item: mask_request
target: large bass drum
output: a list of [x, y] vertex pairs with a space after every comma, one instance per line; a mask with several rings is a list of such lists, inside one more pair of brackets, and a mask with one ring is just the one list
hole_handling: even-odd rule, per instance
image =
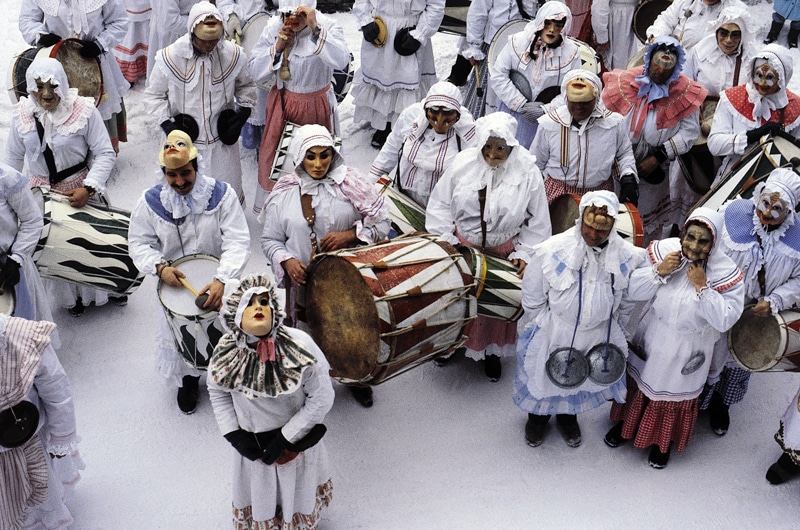
[[443, 18], [438, 29], [439, 32], [462, 36], [466, 36], [466, 24], [468, 12], [471, 0], [446, 0], [445, 5], [445, 9]]
[[476, 314], [473, 277], [465, 260], [452, 246], [430, 235], [419, 237], [403, 237], [354, 249], [345, 249], [315, 256], [307, 271], [305, 306], [310, 334], [325, 354], [331, 365], [331, 375], [343, 382], [376, 385], [436, 357], [452, 351], [466, 340], [466, 327]]
[[653, 24], [660, 14], [672, 4], [672, 0], [646, 0], [640, 4], [636, 9], [631, 24], [631, 29], [642, 44], [646, 43], [648, 38], [646, 30]]
[[80, 55], [80, 51], [83, 47], [82, 41], [78, 39], [64, 39], [52, 46], [43, 48], [30, 48], [15, 56], [9, 64], [8, 79], [8, 91], [12, 104], [18, 101], [20, 97], [27, 96], [27, 90], [26, 73], [33, 60], [38, 57], [49, 57], [57, 59], [63, 66], [71, 88], [77, 88], [80, 96], [90, 97], [95, 100], [95, 105], [99, 105], [103, 96], [103, 80], [99, 58], [86, 58]]
[[752, 306], [747, 306], [739, 320], [729, 331], [727, 337], [729, 350], [734, 360], [747, 371], [771, 371], [800, 372], [800, 310], [791, 309], [766, 317], [759, 317], [751, 311]]

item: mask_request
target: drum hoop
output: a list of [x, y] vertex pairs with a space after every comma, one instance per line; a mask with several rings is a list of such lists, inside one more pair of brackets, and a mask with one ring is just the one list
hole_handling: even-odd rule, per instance
[[[97, 66], [97, 72], [99, 76], [99, 94], [93, 97], [95, 101], [95, 107], [98, 107], [103, 100], [103, 97], [105, 93], [104, 88], [104, 82], [101, 64], [99, 57], [95, 57], [88, 60], [93, 60]], [[68, 39], [63, 39], [52, 46], [49, 56], [51, 58], [57, 59], [57, 52], [67, 42], [80, 44], [82, 48], [84, 44], [82, 40], [75, 38], [66, 38]]]
[[[659, 14], [665, 10], [671, 4], [672, 0], [646, 0], [639, 4], [634, 11], [634, 14], [631, 20], [631, 29], [641, 43], [646, 45], [647, 35], [640, 35], [641, 32], [636, 23], [641, 10], [657, 6], [647, 6], [652, 2], [664, 4]], [[658, 17], [658, 14], [648, 26], [644, 28], [644, 32]]]
[[[521, 32], [528, 23], [528, 20], [520, 19], [516, 19], [507, 22], [499, 28], [492, 40], [486, 54], [486, 58], [490, 70], [496, 60], [496, 58], [500, 53], [511, 35]], [[520, 26], [519, 31], [510, 31], [515, 26]], [[497, 45], [501, 47], [495, 54], [493, 51]], [[497, 44], [500, 40], [504, 40], [501, 44]]]
[[[166, 284], [159, 278], [157, 286], [157, 293], [160, 304], [164, 310], [169, 312], [169, 314], [178, 317], [188, 320], [193, 320], [198, 323], [212, 317], [220, 312], [214, 309], [195, 315], [186, 315], [169, 308], [165, 303], [162, 294], [162, 287]], [[210, 254], [200, 253], [186, 255], [171, 261], [171, 266], [176, 266], [195, 259], [203, 259], [209, 261], [215, 262], [219, 265], [219, 260]]]
[[635, 246], [642, 247], [644, 243], [644, 230], [642, 218], [637, 206], [630, 202], [626, 202], [625, 205], [631, 215], [630, 216], [634, 230], [633, 238]]
[[[783, 351], [778, 352], [779, 354], [763, 365], [757, 368], [748, 365], [741, 359], [741, 355], [736, 353], [736, 344], [733, 343], [733, 335], [738, 329], [740, 324], [744, 318], [752, 318], [750, 317], [745, 317], [746, 312], [753, 308], [756, 304], [746, 304], [741, 315], [737, 321], [727, 333], [727, 345], [731, 356], [738, 365], [749, 372], [761, 372], [772, 371], [771, 368], [778, 364], [787, 351], [788, 345], [788, 341], [784, 341]], [[764, 320], [765, 326], [770, 323], [775, 325], [780, 336], [784, 338], [787, 321], [779, 312]]]

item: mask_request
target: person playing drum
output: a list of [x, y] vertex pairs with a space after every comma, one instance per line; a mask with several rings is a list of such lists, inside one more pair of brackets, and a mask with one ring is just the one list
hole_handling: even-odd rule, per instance
[[123, 98], [131, 86], [124, 77], [111, 50], [124, 39], [129, 21], [122, 0], [97, 0], [92, 2], [33, 0], [23, 0], [19, 18], [19, 27], [23, 37], [28, 44], [43, 47], [53, 46], [65, 38], [76, 38], [82, 41], [83, 46], [79, 52], [82, 57], [99, 60], [102, 74], [102, 86], [103, 96], [98, 108], [103, 119], [114, 150], [118, 152], [118, 142], [127, 142], [127, 125]]
[[376, 181], [396, 167], [394, 186], [424, 208], [427, 204], [431, 192], [441, 176], [458, 153], [471, 146], [475, 136], [475, 128], [472, 116], [462, 104], [462, 95], [457, 87], [446, 81], [433, 84], [424, 101], [415, 104], [402, 112], [381, 151], [374, 161], [370, 170], [370, 177]]
[[685, 51], [689, 50], [709, 34], [709, 30], [724, 8], [731, 6], [743, 9], [747, 9], [746, 5], [739, 0], [676, 0], [659, 15], [651, 26], [645, 31], [651, 43], [655, 37], [666, 36], [672, 36], [677, 37]]
[[[644, 259], [644, 251], [624, 241], [614, 228], [620, 205], [612, 191], [591, 191], [584, 194], [579, 205], [580, 216], [574, 227], [550, 238], [533, 249], [533, 260], [523, 279], [522, 300], [525, 313], [521, 321], [522, 328], [517, 345], [517, 366], [513, 398], [516, 405], [529, 415], [524, 431], [527, 444], [534, 447], [542, 444], [551, 414], [556, 414], [557, 425], [569, 447], [581, 445], [581, 432], [576, 417], [611, 400], [621, 403], [625, 401], [625, 359], [627, 355], [627, 344], [623, 329], [628, 313], [625, 295], [631, 273]], [[613, 377], [603, 380], [590, 374], [580, 362], [597, 345], [613, 347], [615, 354], [609, 363]], [[575, 362], [574, 373], [563, 370], [564, 363]], [[559, 349], [575, 357], [561, 360]]]
[[697, 420], [700, 396], [709, 374], [715, 343], [738, 319], [743, 309], [745, 286], [743, 273], [725, 253], [722, 241], [723, 215], [708, 208], [700, 207], [693, 211], [683, 226], [680, 239], [672, 238], [652, 242], [647, 250], [647, 261], [632, 274], [628, 291], [630, 300], [650, 301], [630, 342], [632, 354], [628, 359], [628, 390], [625, 404], [613, 403], [611, 410], [611, 419], [618, 422], [606, 434], [605, 443], [611, 447], [618, 447], [633, 438], [635, 448], [650, 448], [649, 465], [657, 470], [667, 466], [673, 443], [681, 453], [689, 442]]
[[[800, 302], [800, 225], [795, 209], [800, 201], [800, 177], [793, 170], [779, 168], [772, 171], [766, 181], [756, 184], [752, 199], [737, 199], [723, 206], [725, 221], [722, 236], [723, 251], [744, 271], [745, 302], [756, 305], [744, 311], [752, 311], [755, 315], [766, 318], [793, 307]], [[729, 406], [742, 401], [747, 391], [751, 372], [740, 367], [729, 355], [727, 336], [722, 336], [715, 346], [714, 364], [708, 388], [700, 409], [708, 408], [710, 424], [716, 434], [724, 435], [730, 426]]]
[[529, 148], [536, 133], [537, 121], [545, 112], [544, 107], [552, 98], [539, 95], [546, 89], [553, 87], [560, 89], [565, 73], [582, 67], [579, 46], [564, 37], [569, 32], [572, 22], [572, 14], [566, 5], [556, 0], [552, 0], [545, 3], [537, 12], [535, 19], [529, 22], [523, 31], [511, 36], [491, 69], [491, 86], [499, 100], [499, 110], [508, 112], [518, 120], [516, 139], [525, 149]]
[[672, 227], [673, 213], [669, 198], [668, 165], [678, 156], [688, 151], [699, 137], [699, 108], [708, 92], [702, 86], [681, 73], [685, 55], [680, 43], [672, 37], [657, 37], [647, 48], [644, 65], [626, 70], [616, 70], [603, 75], [604, 87], [602, 101], [609, 110], [622, 114], [631, 140], [640, 184], [639, 209], [645, 229], [645, 243], [662, 237], [662, 231], [669, 232]]
[[788, 50], [776, 44], [768, 44], [756, 53], [747, 66], [745, 83], [728, 89], [721, 93], [708, 140], [708, 148], [713, 155], [725, 157], [715, 179], [715, 183], [728, 173], [732, 166], [747, 151], [747, 147], [757, 142], [765, 135], [783, 131], [796, 138], [800, 138], [800, 97], [787, 88], [793, 73], [792, 57]]
[[[510, 260], [516, 270], [518, 277], [522, 277], [534, 246], [551, 235], [551, 227], [541, 175], [531, 154], [519, 145], [515, 136], [517, 122], [510, 114], [497, 112], [476, 120], [476, 145], [459, 153], [447, 169], [431, 195], [426, 212], [426, 229], [452, 245], [469, 246], [496, 257]], [[467, 356], [477, 360], [485, 359], [484, 371], [488, 379], [493, 382], [500, 379], [502, 367], [500, 358], [513, 356], [517, 327], [516, 323], [480, 315], [472, 324], [469, 339], [465, 344]]]
[[[5, 157], [8, 164], [20, 172], [27, 166], [30, 187], [49, 186], [51, 191], [67, 195], [70, 207], [79, 208], [85, 207], [90, 198], [105, 192], [107, 181], [114, 166], [116, 157], [100, 114], [91, 98], [79, 96], [77, 89], [70, 88], [63, 66], [55, 58], [39, 57], [31, 63], [26, 73], [28, 96], [20, 99], [11, 126]], [[70, 314], [77, 317], [83, 314], [85, 307], [91, 304], [102, 305], [109, 301], [109, 293], [90, 287], [49, 279], [44, 283], [54, 305], [69, 309]], [[127, 303], [127, 296], [112, 297], [112, 301], [120, 305]]]
[[[250, 236], [245, 216], [237, 197], [230, 185], [204, 175], [198, 175], [197, 150], [185, 132], [175, 129], [166, 139], [158, 157], [165, 181], [145, 191], [132, 212], [129, 231], [129, 253], [139, 271], [157, 276], [166, 285], [181, 287], [182, 272], [171, 265], [171, 260], [198, 253], [207, 254], [219, 259], [219, 265], [213, 279], [198, 291], [209, 295], [202, 307], [215, 310], [220, 307], [225, 283], [240, 276], [250, 255]], [[156, 357], [157, 371], [165, 378], [168, 385], [178, 386], [177, 401], [181, 411], [189, 415], [196, 409], [200, 371], [184, 362], [178, 351], [166, 318], [162, 313], [156, 334]]]
[[544, 185], [549, 204], [565, 193], [581, 194], [598, 189], [614, 190], [617, 180], [620, 191], [620, 202], [638, 203], [638, 181], [635, 162], [627, 127], [622, 116], [605, 108], [599, 97], [602, 87], [600, 79], [593, 73], [583, 70], [573, 70], [566, 74], [562, 83], [562, 92], [566, 97], [566, 103], [556, 108], [550, 107], [539, 120], [539, 130], [531, 146], [537, 165], [545, 177]]
[[[303, 300], [306, 281], [306, 269], [313, 256], [319, 252], [327, 252], [365, 243], [373, 243], [385, 238], [390, 228], [389, 206], [373, 186], [354, 168], [345, 166], [343, 156], [335, 149], [332, 134], [322, 125], [307, 125], [296, 129], [290, 150], [295, 158], [295, 172], [281, 176], [265, 204], [265, 221], [261, 241], [261, 246], [279, 285], [283, 282], [287, 287], [288, 312], [294, 325], [298, 325], [298, 302]], [[358, 402], [367, 408], [373, 405], [372, 387], [348, 386]]]
[[354, 109], [353, 122], [358, 123], [367, 122], [370, 128], [375, 129], [371, 141], [371, 146], [380, 150], [391, 131], [392, 124], [403, 110], [422, 100], [429, 89], [437, 80], [431, 37], [436, 33], [444, 17], [445, 0], [407, 0], [400, 2], [387, 2], [380, 0], [354, 0], [352, 12], [363, 35], [360, 58], [361, 66], [355, 75], [352, 89]]
[[233, 528], [317, 528], [322, 508], [328, 506], [332, 497], [332, 483], [326, 447], [321, 439], [326, 429], [322, 422], [334, 403], [334, 392], [329, 375], [330, 366], [323, 353], [307, 333], [282, 324], [285, 314], [280, 304], [275, 286], [266, 276], [254, 274], [226, 286], [222, 315], [227, 332], [220, 340], [210, 361], [208, 384], [210, 398], [219, 428], [235, 450], [233, 488]]
[[247, 66], [257, 83], [266, 83], [275, 78], [275, 84], [269, 94], [266, 107], [266, 125], [259, 149], [258, 192], [254, 206], [255, 211], [260, 212], [264, 204], [264, 196], [276, 185], [270, 178], [273, 163], [286, 121], [299, 125], [314, 124], [323, 125], [334, 134], [340, 134], [336, 100], [331, 80], [334, 69], [343, 69], [349, 64], [350, 56], [341, 26], [332, 18], [316, 10], [316, 0], [279, 0], [279, 13], [271, 18], [254, 48]]
[[75, 412], [71, 384], [51, 344], [51, 339], [56, 327], [55, 323], [47, 321], [34, 321], [0, 314], [0, 372], [3, 376], [3, 383], [0, 387], [0, 470], [0, 528], [7, 530], [33, 528], [64, 529], [73, 523], [73, 518], [65, 502], [70, 499], [74, 485], [80, 480], [80, 470], [84, 469], [84, 464], [79, 454]]

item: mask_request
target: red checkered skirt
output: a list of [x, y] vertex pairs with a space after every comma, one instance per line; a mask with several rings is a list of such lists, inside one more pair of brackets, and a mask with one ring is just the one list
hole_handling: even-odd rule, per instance
[[614, 192], [614, 180], [610, 178], [599, 186], [593, 187], [579, 187], [566, 184], [564, 181], [558, 180], [548, 176], [544, 181], [544, 187], [549, 207], [559, 196], [566, 194], [573, 194], [581, 196], [587, 192], [605, 190]]
[[627, 399], [625, 404], [613, 403], [610, 414], [612, 421], [624, 421], [622, 433], [623, 439], [633, 439], [635, 448], [646, 448], [657, 444], [662, 453], [668, 452], [670, 442], [674, 442], [678, 451], [683, 451], [688, 444], [695, 427], [699, 409], [699, 398], [681, 401], [662, 401], [652, 400], [642, 393], [634, 379], [627, 377]]

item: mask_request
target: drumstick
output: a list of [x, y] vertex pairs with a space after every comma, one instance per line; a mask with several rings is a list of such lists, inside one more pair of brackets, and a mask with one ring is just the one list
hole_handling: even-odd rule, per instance
[[185, 278], [178, 278], [178, 279], [182, 285], [188, 289], [195, 297], [199, 297], [199, 294], [191, 285]]
[[480, 73], [479, 72], [480, 70], [478, 62], [474, 66], [475, 75], [477, 88], [476, 89], [476, 93], [478, 97], [483, 97], [483, 89], [481, 85]]

